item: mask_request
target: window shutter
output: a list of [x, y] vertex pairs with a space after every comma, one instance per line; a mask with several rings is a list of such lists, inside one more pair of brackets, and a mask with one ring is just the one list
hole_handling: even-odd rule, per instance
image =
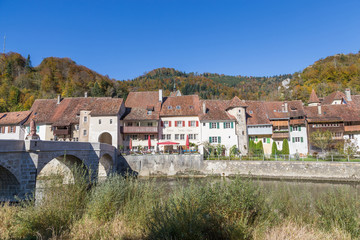
[[301, 126], [298, 126], [298, 131], [301, 131]]
[[267, 143], [270, 143], [270, 138], [267, 138]]
[[171, 127], [171, 121], [169, 121], [169, 127]]
[[199, 121], [196, 121], [196, 127], [200, 126], [199, 125]]
[[295, 142], [295, 138], [293, 136], [292, 140], [293, 144]]
[[226, 126], [226, 123], [224, 121], [223, 123], [223, 127], [225, 130]]
[[[5, 126], [2, 127], [3, 129], [2, 133], [5, 133]], [[30, 129], [29, 132], [30, 134]]]
[[175, 121], [175, 127], [177, 127], [177, 121]]
[[16, 132], [16, 126], [14, 126], [13, 131], [15, 134]]
[[8, 133], [10, 133], [10, 126], [8, 126]]
[[234, 122], [231, 122], [231, 128], [234, 128]]
[[218, 139], [218, 143], [221, 143], [221, 137], [219, 135]]
[[301, 142], [303, 142], [303, 137], [301, 137]]
[[162, 120], [161, 122], [161, 127], [165, 126], [164, 125], [164, 122]]
[[255, 139], [256, 143], [258, 140], [258, 138], [256, 136]]
[[190, 128], [191, 125], [191, 121], [188, 121], [188, 125]]
[[209, 143], [212, 143], [212, 139], [213, 138], [209, 137]]
[[210, 121], [209, 123], [209, 129], [213, 128], [212, 127], [212, 123]]
[[217, 122], [217, 129], [219, 129], [219, 122]]
[[291, 125], [290, 127], [290, 132], [292, 132], [292, 128], [293, 129]]
[[185, 126], [185, 122], [184, 120], [182, 125], [183, 125], [184, 128]]

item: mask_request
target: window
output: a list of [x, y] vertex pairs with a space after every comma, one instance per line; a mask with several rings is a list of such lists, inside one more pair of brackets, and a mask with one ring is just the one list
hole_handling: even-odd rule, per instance
[[354, 134], [349, 134], [349, 139], [354, 139]]
[[191, 105], [190, 104], [189, 109], [193, 109], [193, 106]]
[[87, 122], [87, 116], [84, 116], [83, 121], [86, 122]]
[[266, 143], [267, 139], [266, 141], [266, 138], [263, 138], [263, 143]]
[[180, 134], [180, 140], [184, 140], [185, 138], [185, 134]]
[[225, 122], [224, 125], [225, 130], [227, 128], [231, 128], [231, 123], [229, 122]]
[[242, 131], [242, 135], [245, 135], [245, 133], [246, 132]]
[[189, 127], [195, 127], [196, 125], [196, 121], [189, 121]]
[[212, 128], [217, 128], [217, 126], [215, 122], [211, 122], [213, 123], [209, 123], [211, 129]]
[[166, 134], [166, 138], [167, 140], [171, 140], [171, 134]]
[[110, 123], [111, 125], [113, 121], [111, 120], [113, 119], [110, 119]]
[[198, 139], [198, 134], [194, 134], [194, 140]]
[[168, 106], [168, 109], [171, 110], [172, 108], [172, 106]]
[[206, 126], [206, 123], [203, 123], [203, 126]]
[[164, 134], [161, 135], [161, 140], [165, 140], [166, 139], [166, 135]]
[[176, 121], [176, 126], [178, 127], [182, 127], [183, 125], [183, 121]]
[[293, 131], [298, 131], [298, 127], [296, 126], [294, 126], [292, 127]]
[[238, 110], [239, 113], [241, 113], [241, 110]]
[[175, 140], [179, 140], [179, 134], [175, 134]]
[[181, 107], [182, 106], [178, 105], [177, 104], [176, 109], [181, 109]]
[[194, 138], [194, 134], [189, 134], [188, 137], [189, 135], [189, 140], [195, 139]]
[[293, 143], [296, 143], [303, 142], [303, 137], [293, 137], [292, 140]]
[[169, 127], [169, 121], [163, 121], [163, 126], [165, 127]]
[[99, 124], [101, 124], [101, 119], [99, 119]]
[[148, 121], [147, 126], [153, 126], [153, 122], [149, 122]]
[[[147, 133], [145, 136], [144, 134], [144, 140], [148, 140], [149, 136]], [[151, 140], [151, 136], [150, 134], [150, 138]]]
[[248, 112], [251, 114], [253, 114], [253, 111], [251, 110]]
[[77, 137], [73, 139], [75, 140], [73, 141], [78, 142], [78, 138]]
[[79, 124], [76, 124], [75, 126], [75, 130], [77, 130], [78, 132], [79, 128]]
[[83, 130], [83, 136], [87, 136], [87, 130]]
[[132, 122], [128, 122], [127, 125], [128, 126], [132, 126], [134, 124]]
[[131, 139], [133, 140], [137, 140], [138, 136], [136, 135], [130, 135]]
[[150, 139], [153, 140], [155, 139], [155, 136], [154, 135], [150, 135]]
[[219, 136], [212, 136], [210, 137], [209, 138], [209, 142], [212, 143], [221, 143], [221, 137]]
[[152, 113], [151, 109], [150, 111], [149, 109], [147, 112], [147, 115], [151, 115]]
[[15, 128], [17, 127], [13, 126], [9, 126], [8, 129], [9, 127], [9, 133], [15, 133]]

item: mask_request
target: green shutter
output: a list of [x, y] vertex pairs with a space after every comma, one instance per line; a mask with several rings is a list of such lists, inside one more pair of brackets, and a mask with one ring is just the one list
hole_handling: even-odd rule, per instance
[[210, 126], [212, 125], [210, 121], [209, 124], [209, 129], [213, 128]]
[[293, 136], [292, 140], [293, 144], [295, 142], [295, 138]]
[[217, 129], [219, 129], [219, 122], [217, 122]]
[[224, 121], [223, 123], [223, 127], [225, 130], [226, 126], [226, 123]]
[[270, 143], [270, 138], [267, 138], [267, 143]]
[[256, 138], [255, 136], [255, 142], [259, 141], [258, 140], [257, 136]]
[[303, 137], [301, 137], [301, 142], [303, 142]]
[[212, 143], [212, 139], [213, 138], [209, 137], [209, 143]]
[[233, 122], [231, 122], [231, 128], [235, 127], [233, 126]]
[[290, 132], [292, 132], [292, 126], [290, 126]]
[[301, 131], [301, 126], [298, 126], [298, 131]]
[[218, 139], [218, 143], [221, 143], [221, 137], [219, 135]]

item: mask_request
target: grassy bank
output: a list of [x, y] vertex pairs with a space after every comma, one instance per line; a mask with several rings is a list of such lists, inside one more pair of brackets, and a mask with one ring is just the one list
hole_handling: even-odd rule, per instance
[[196, 181], [182, 182], [171, 188], [154, 180], [142, 181], [129, 177], [113, 176], [106, 181], [90, 188], [86, 177], [76, 177], [77, 185], [57, 185], [49, 189], [40, 202], [35, 205], [33, 199], [18, 206], [4, 205], [0, 207], [0, 239], [129, 239], [294, 239], [358, 239], [360, 235], [360, 206], [357, 193], [348, 186], [311, 194], [304, 189], [282, 185], [270, 187], [265, 187], [248, 180], [237, 178], [230, 181]]

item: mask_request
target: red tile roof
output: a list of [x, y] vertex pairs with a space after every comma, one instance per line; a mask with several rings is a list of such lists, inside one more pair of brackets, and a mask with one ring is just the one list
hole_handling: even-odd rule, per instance
[[339, 91], [336, 91], [334, 92], [329, 95], [325, 97], [324, 98], [321, 104], [325, 105], [330, 104], [335, 100], [339, 100], [346, 99], [346, 97], [344, 93]]
[[305, 107], [305, 111], [307, 116], [307, 121], [310, 122], [339, 122], [343, 121], [347, 122], [352, 121], [360, 121], [360, 110], [355, 108], [350, 105], [343, 104], [339, 105], [321, 105], [321, 114], [318, 114], [318, 106], [309, 106]]
[[[161, 108], [161, 104], [162, 104], [159, 100], [159, 91], [148, 91], [146, 92], [130, 92], [125, 102], [126, 112], [125, 116], [122, 118], [125, 120], [159, 120], [159, 115]], [[155, 109], [149, 115], [148, 113], [148, 109]]]
[[247, 105], [245, 101], [243, 100], [241, 100], [236, 96], [229, 102], [228, 107], [228, 108], [243, 107], [247, 107]]
[[319, 98], [318, 98], [316, 93], [314, 89], [313, 88], [309, 99], [309, 103], [318, 103], [320, 102]]
[[160, 116], [198, 116], [200, 112], [200, 103], [199, 96], [197, 95], [186, 95], [184, 96], [169, 97], [165, 98], [165, 99], [161, 109]]
[[[199, 116], [200, 120], [204, 121], [209, 120], [236, 120], [236, 118], [228, 113], [226, 110], [231, 102], [228, 100], [201, 100], [200, 102], [201, 110]], [[206, 113], [203, 112], [204, 103], [205, 103]]]
[[[300, 117], [305, 115], [305, 114], [302, 102], [300, 100], [297, 100], [293, 101], [286, 102], [278, 101], [272, 101], [264, 102], [266, 113], [269, 119], [279, 119], [296, 118]], [[286, 104], [287, 102], [287, 109], [285, 109]]]
[[65, 98], [61, 100], [60, 104], [57, 104], [57, 99], [36, 99], [31, 109], [32, 113], [26, 123], [28, 125], [33, 118], [36, 123], [52, 124], [54, 126], [67, 126], [71, 124], [78, 123], [79, 121], [78, 115], [81, 110], [86, 110], [91, 111], [89, 115], [98, 116], [110, 116], [118, 114], [123, 103], [123, 99], [117, 98], [118, 99], [112, 98], [103, 97], [95, 98], [90, 97], [86, 98]]
[[260, 125], [271, 124], [271, 123], [266, 113], [264, 102], [260, 101], [246, 101], [246, 103], [248, 106], [246, 110], [247, 116], [247, 125]]
[[0, 113], [0, 125], [18, 125], [22, 122], [26, 120], [29, 116], [31, 112], [32, 111], [21, 111], [17, 112], [8, 112]]

